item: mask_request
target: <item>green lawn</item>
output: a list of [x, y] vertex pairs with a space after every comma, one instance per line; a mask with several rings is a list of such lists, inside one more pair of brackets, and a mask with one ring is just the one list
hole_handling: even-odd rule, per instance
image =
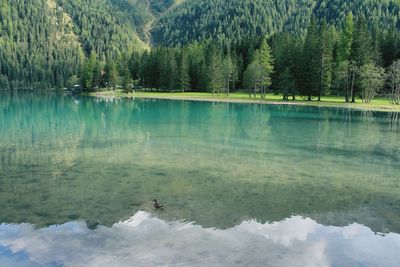
[[308, 101], [300, 96], [297, 96], [295, 101], [290, 100], [288, 101], [282, 99], [282, 95], [267, 94], [266, 99], [262, 99], [258, 94], [256, 98], [250, 97], [248, 93], [239, 92], [231, 93], [228, 97], [224, 94], [216, 95], [213, 96], [211, 93], [191, 92], [187, 92], [183, 93], [179, 92], [148, 92], [140, 91], [133, 93], [124, 93], [121, 91], [105, 91], [97, 93], [91, 93], [90, 96], [107, 97], [111, 96], [122, 97], [151, 98], [193, 100], [235, 102], [245, 102], [253, 103], [251, 102], [264, 103], [262, 102], [273, 104], [293, 104], [326, 107], [344, 107], [357, 109], [370, 110], [393, 111], [400, 112], [400, 105], [391, 105], [387, 99], [383, 98], [376, 98], [369, 104], [364, 104], [361, 99], [357, 98], [355, 103], [345, 103], [343, 97], [331, 96], [325, 96], [321, 98], [321, 101], [317, 101], [316, 96], [312, 101]]

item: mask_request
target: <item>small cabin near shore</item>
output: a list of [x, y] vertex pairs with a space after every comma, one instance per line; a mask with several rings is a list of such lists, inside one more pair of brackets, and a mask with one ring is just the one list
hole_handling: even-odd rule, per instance
[[76, 85], [75, 84], [71, 90], [73, 94], [80, 93], [84, 90], [83, 89], [81, 85], [77, 84]]

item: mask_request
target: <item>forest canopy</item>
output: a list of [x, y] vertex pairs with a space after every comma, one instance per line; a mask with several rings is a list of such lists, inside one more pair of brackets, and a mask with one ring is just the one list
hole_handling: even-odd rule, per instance
[[[69, 0], [7, 1], [1, 1], [0, 18], [0, 88], [68, 88], [79, 83], [85, 90], [133, 86], [163, 90], [201, 91], [220, 92], [240, 90], [254, 90], [279, 92], [286, 96], [299, 94], [309, 97], [331, 94], [342, 95], [350, 102], [355, 95], [375, 95], [390, 86], [386, 82], [372, 94], [362, 88], [370, 82], [361, 70], [367, 71], [385, 69], [397, 73], [392, 64], [399, 58], [399, 2], [390, 0], [383, 1], [371, 0], [364, 1], [289, 0], [280, 1], [264, 0], [231, 0], [228, 5], [226, 0], [163, 0], [113, 0], [109, 1]], [[267, 56], [260, 54], [263, 41], [269, 46], [271, 70], [267, 78], [262, 72], [269, 67], [260, 60]]]

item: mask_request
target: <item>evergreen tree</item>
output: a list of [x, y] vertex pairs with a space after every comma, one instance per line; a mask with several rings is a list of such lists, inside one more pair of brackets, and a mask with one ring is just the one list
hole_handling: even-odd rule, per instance
[[302, 57], [302, 49], [298, 49], [300, 47], [298, 38], [288, 33], [284, 33], [275, 35], [272, 39], [272, 49], [273, 57], [275, 60], [275, 69], [273, 77], [273, 84], [275, 89], [277, 93], [283, 93], [283, 99], [287, 100], [290, 94], [295, 101], [295, 96], [296, 92], [295, 87], [296, 81], [295, 77], [301, 68], [298, 58]]
[[[153, 41], [156, 45], [172, 46], [182, 46], [198, 42], [202, 40], [211, 40], [224, 47], [236, 45], [246, 38], [255, 38], [259, 36], [268, 36], [280, 32], [289, 32], [302, 36], [306, 31], [310, 19], [313, 15], [317, 21], [321, 22], [325, 18], [329, 24], [338, 29], [342, 27], [348, 14], [352, 12], [367, 17], [372, 24], [375, 19], [382, 30], [391, 25], [399, 25], [399, 1], [360, 0], [356, 1], [340, 0], [304, 0], [300, 1], [288, 0], [273, 1], [265, 0], [260, 1], [248, 0], [230, 0], [228, 5], [226, 0], [198, 0], [196, 1], [185, 1], [185, 3], [174, 8], [172, 12], [167, 12], [152, 29]], [[249, 60], [245, 65], [250, 64]]]
[[224, 78], [223, 73], [222, 60], [221, 56], [217, 51], [213, 51], [210, 59], [209, 66], [209, 83], [211, 91], [214, 96], [216, 92], [218, 96], [224, 87]]
[[315, 19], [313, 17], [308, 28], [303, 50], [303, 55], [302, 64], [303, 68], [302, 75], [303, 79], [301, 85], [301, 94], [308, 96], [308, 100], [311, 101], [312, 95], [316, 95], [319, 91], [320, 77], [320, 57], [319, 40], [318, 31]]
[[226, 95], [229, 95], [231, 88], [231, 84], [233, 88], [233, 86], [235, 83], [237, 79], [237, 67], [229, 53], [223, 60], [223, 65], [222, 67], [225, 84], [225, 89]]
[[263, 72], [263, 67], [258, 59], [256, 59], [250, 64], [249, 64], [244, 73], [243, 77], [243, 81], [245, 88], [252, 89], [254, 98], [256, 98], [257, 93], [262, 86], [264, 73]]
[[352, 13], [349, 13], [346, 18], [346, 20], [342, 30], [342, 33], [340, 37], [340, 41], [338, 51], [338, 60], [339, 62], [343, 61], [350, 60], [351, 50], [353, 39], [354, 28], [353, 15]]
[[265, 94], [266, 90], [271, 84], [271, 75], [273, 74], [274, 68], [274, 60], [273, 60], [270, 46], [269, 46], [266, 38], [264, 38], [261, 44], [261, 46], [258, 54], [260, 65], [261, 63], [262, 71], [262, 82], [261, 97], [265, 99]]
[[141, 62], [141, 54], [137, 52], [133, 52], [129, 60], [128, 67], [129, 65], [129, 70], [131, 74], [132, 79], [134, 80], [138, 80], [140, 76]]
[[122, 87], [126, 90], [130, 91], [131, 87], [132, 80], [131, 73], [130, 73], [128, 65], [127, 64], [123, 67], [122, 76]]
[[358, 67], [360, 67], [366, 64], [372, 63], [373, 59], [372, 54], [373, 49], [372, 46], [371, 37], [368, 28], [366, 20], [363, 16], [358, 17], [356, 22], [350, 57], [352, 62]]
[[381, 41], [382, 56], [383, 66], [388, 67], [395, 61], [400, 58], [400, 32], [396, 27], [395, 25], [391, 25], [390, 29], [386, 32], [380, 41]]
[[350, 85], [351, 102], [355, 103], [355, 97], [358, 87], [360, 87], [359, 80], [358, 72], [356, 70], [367, 64], [371, 64], [373, 60], [373, 51], [370, 34], [368, 28], [365, 18], [363, 16], [359, 16], [356, 22], [353, 40], [350, 57], [351, 61], [351, 69], [352, 67], [351, 76], [351, 87]]
[[115, 65], [114, 62], [108, 61], [105, 66], [104, 73], [105, 71], [105, 83], [108, 89], [110, 87], [115, 90], [116, 85], [117, 81], [118, 73]]
[[329, 94], [332, 83], [333, 52], [333, 39], [332, 32], [327, 29], [327, 25], [324, 19], [321, 26], [319, 36], [319, 47], [320, 51], [319, 52], [320, 60], [319, 64], [320, 72], [318, 99], [320, 102], [322, 94]]
[[290, 94], [292, 97], [294, 101], [295, 99], [295, 95], [293, 91], [294, 89], [294, 81], [293, 76], [291, 72], [289, 67], [286, 67], [279, 75], [278, 86], [283, 95], [283, 100], [288, 100]]
[[94, 89], [98, 90], [99, 88], [102, 84], [102, 70], [100, 62], [96, 60], [93, 68], [92, 85], [92, 89]]
[[173, 51], [172, 50], [170, 54], [169, 52], [169, 58], [168, 56], [170, 75], [169, 74], [168, 86], [169, 90], [174, 90], [178, 89], [176, 88], [178, 84], [178, 65], [176, 59], [175, 52]]
[[183, 92], [188, 91], [190, 87], [190, 83], [189, 70], [188, 59], [185, 51], [183, 51], [181, 55], [180, 65], [179, 66], [179, 70], [178, 85], [179, 89]]
[[148, 51], [145, 51], [141, 57], [140, 61], [139, 80], [139, 84], [144, 87], [145, 90], [150, 87], [150, 80], [151, 56]]
[[156, 54], [157, 60], [158, 69], [160, 70], [159, 80], [157, 84], [159, 85], [157, 86], [163, 90], [165, 90], [169, 89], [169, 85], [171, 77], [171, 72], [170, 65], [171, 65], [170, 60], [171, 60], [170, 55], [170, 50], [165, 48], [159, 48], [158, 51], [159, 53]]
[[350, 93], [352, 89], [354, 77], [354, 68], [353, 64], [350, 64], [352, 49], [354, 29], [353, 14], [349, 13], [346, 18], [346, 20], [341, 33], [335, 65], [335, 77], [336, 85], [340, 88], [344, 88], [345, 102], [350, 102]]
[[83, 68], [83, 72], [81, 77], [82, 81], [82, 85], [85, 90], [92, 90], [95, 85], [95, 77], [94, 73], [96, 68], [97, 61], [96, 57], [97, 57], [95, 52], [93, 50], [90, 54], [90, 56], [86, 62]]
[[[288, 50], [292, 58], [289, 68], [294, 78], [294, 87], [299, 89], [303, 95], [320, 95], [329, 91], [329, 71], [322, 65], [320, 56], [317, 64], [310, 64], [308, 55], [321, 55], [312, 50], [314, 36], [324, 40], [320, 33], [313, 35], [313, 27], [320, 30], [326, 18], [328, 33], [333, 29], [343, 29], [339, 42], [334, 45], [335, 84], [342, 87], [336, 93], [354, 97], [359, 91], [359, 80], [355, 71], [369, 62], [388, 67], [400, 56], [399, 12], [400, 4], [394, 0], [386, 1], [305, 0], [300, 3], [293, 0], [271, 1], [231, 0], [227, 6], [226, 0], [210, 0], [187, 1], [169, 10], [176, 2], [172, 0], [124, 1], [89, 0], [21, 1], [4, 0], [0, 4], [0, 74], [2, 86], [9, 88], [35, 88], [64, 87], [71, 77], [79, 76], [86, 91], [104, 84], [100, 79], [93, 79], [91, 72], [98, 78], [98, 65], [90, 65], [90, 52], [96, 53], [98, 62], [114, 61], [121, 75], [124, 71], [124, 66], [128, 64], [131, 77], [145, 87], [173, 89], [178, 82], [179, 70], [171, 77], [161, 77], [161, 59], [165, 53], [170, 54], [170, 50], [149, 47], [150, 38], [155, 45], [181, 47], [187, 44], [192, 44], [188, 49], [188, 66], [191, 90], [204, 91], [209, 87], [208, 72], [210, 46], [216, 46], [224, 59], [229, 54], [238, 71], [238, 79], [243, 81], [243, 72], [254, 59], [256, 48], [263, 47], [263, 36], [274, 36], [280, 33], [287, 33], [291, 35], [295, 52]], [[278, 84], [280, 73], [285, 71], [286, 66], [276, 57], [275, 74], [270, 75], [273, 88], [279, 88]], [[349, 65], [348, 86], [344, 87], [336, 78], [340, 76], [339, 66]], [[157, 18], [150, 33], [144, 30], [153, 18]], [[172, 70], [177, 69], [181, 62], [175, 54], [175, 63], [171, 61]], [[229, 89], [240, 84], [230, 81]], [[300, 44], [306, 49], [301, 52], [297, 51]], [[357, 14], [355, 26], [351, 14]], [[168, 11], [160, 17], [159, 13]]]

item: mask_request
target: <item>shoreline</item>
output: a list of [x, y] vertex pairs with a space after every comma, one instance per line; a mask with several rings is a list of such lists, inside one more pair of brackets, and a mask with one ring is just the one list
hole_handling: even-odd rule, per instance
[[301, 100], [290, 101], [274, 98], [276, 99], [270, 99], [267, 97], [266, 99], [256, 98], [245, 98], [245, 94], [237, 95], [234, 93], [229, 96], [224, 95], [216, 96], [211, 96], [206, 93], [181, 93], [147, 92], [126, 93], [106, 91], [107, 92], [96, 92], [85, 94], [83, 95], [98, 98], [127, 98], [150, 99], [171, 100], [190, 101], [209, 102], [228, 103], [251, 104], [277, 105], [298, 106], [306, 106], [324, 108], [344, 108], [362, 111], [391, 112], [400, 112], [400, 106], [388, 104], [376, 104], [372, 103], [368, 104], [362, 103], [344, 103], [323, 100], [319, 102], [315, 100], [311, 101]]

